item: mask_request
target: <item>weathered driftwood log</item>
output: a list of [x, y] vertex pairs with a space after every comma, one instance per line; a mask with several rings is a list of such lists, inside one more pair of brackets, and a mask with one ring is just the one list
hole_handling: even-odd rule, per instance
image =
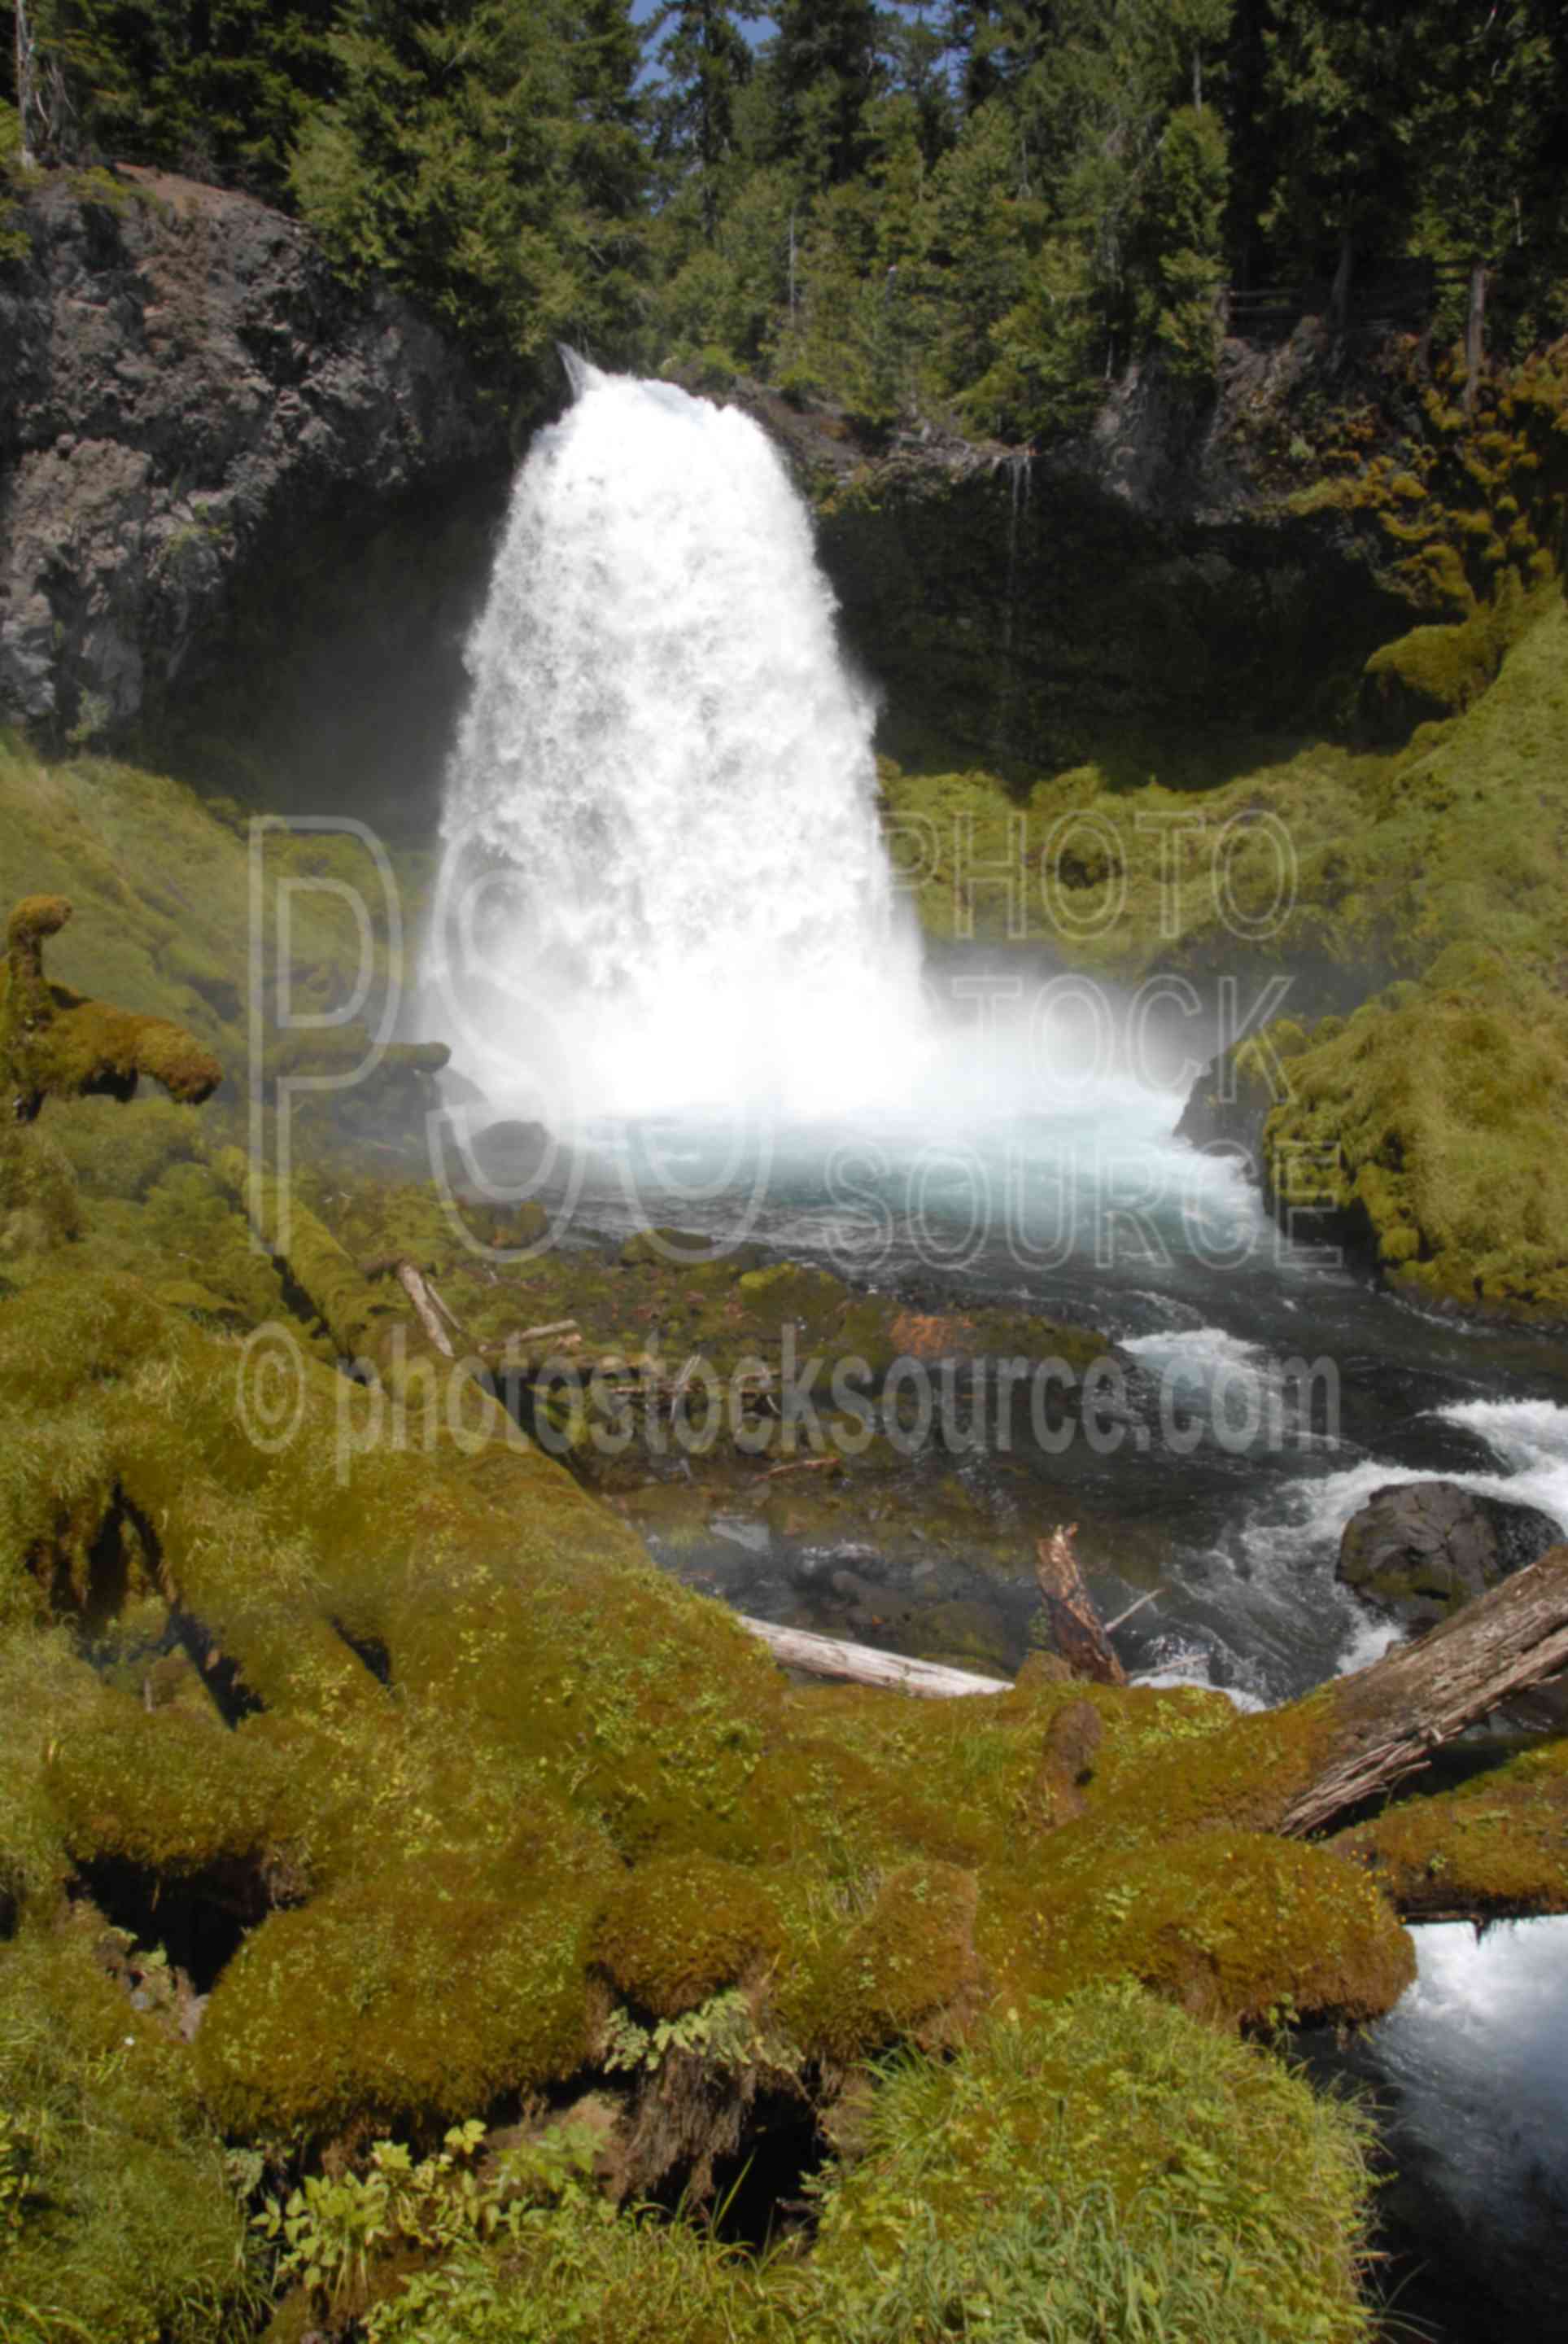
[[1560, 1545], [1503, 1584], [1471, 1602], [1438, 1628], [1339, 1682], [1325, 1718], [1311, 1781], [1290, 1800], [1278, 1828], [1295, 1836], [1320, 1831], [1362, 1802], [1390, 1788], [1426, 1763], [1432, 1751], [1513, 1696], [1568, 1666], [1568, 1545]]
[[937, 1699], [1011, 1692], [1011, 1681], [993, 1679], [754, 1619], [739, 1614], [739, 1624], [768, 1644], [780, 1663], [809, 1672]]
[[1087, 1590], [1073, 1544], [1076, 1523], [1057, 1529], [1037, 1545], [1037, 1571], [1054, 1645], [1076, 1675], [1089, 1681], [1121, 1686], [1129, 1682]]
[[394, 1275], [407, 1297], [423, 1329], [435, 1349], [449, 1361], [456, 1356], [446, 1321], [448, 1316], [438, 1308], [438, 1298], [416, 1265], [405, 1258], [397, 1263]]

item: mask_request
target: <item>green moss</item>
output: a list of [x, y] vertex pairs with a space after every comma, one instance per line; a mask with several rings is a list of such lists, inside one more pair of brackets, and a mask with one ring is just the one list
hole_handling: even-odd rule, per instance
[[1382, 736], [1402, 740], [1418, 723], [1457, 716], [1491, 686], [1498, 671], [1505, 646], [1492, 613], [1476, 612], [1460, 623], [1422, 626], [1374, 652], [1366, 664], [1363, 708]]
[[775, 1331], [787, 1323], [806, 1328], [819, 1324], [841, 1308], [845, 1297], [844, 1285], [829, 1272], [790, 1262], [784, 1262], [741, 1274], [736, 1290], [743, 1312], [761, 1327]]
[[1415, 1919], [1494, 1914], [1512, 1915], [1563, 1911], [1568, 1904], [1568, 1742], [1560, 1738], [1523, 1753], [1452, 1789], [1402, 1797], [1373, 1822], [1340, 1833], [1329, 1844], [1350, 1863], [1365, 1868], [1405, 1915]]
[[29, 1253], [45, 1253], [77, 1237], [82, 1221], [75, 1176], [68, 1157], [48, 1137], [28, 1128], [0, 1127], [0, 1259]]
[[930, 1861], [903, 1865], [883, 1879], [868, 1911], [849, 1926], [827, 1935], [801, 1977], [787, 1985], [783, 2004], [792, 2033], [814, 2050], [848, 2060], [902, 2041], [924, 2042], [929, 2047], [955, 2038], [979, 2003], [981, 1973], [973, 1938], [977, 1883], [974, 1872]]
[[1391, 1285], [1427, 1301], [1559, 1319], [1568, 1316], [1568, 1011], [1558, 993], [1490, 953], [1474, 953], [1440, 962], [1427, 985], [1397, 1005], [1376, 1006], [1290, 1061], [1290, 1095], [1271, 1112], [1264, 1128], [1264, 1153], [1276, 1187], [1341, 1214], [1367, 1237]]
[[434, 2122], [488, 2105], [509, 2088], [566, 2076], [585, 2058], [590, 2030], [585, 1960], [596, 1893], [591, 1878], [575, 1883], [522, 1870], [485, 1870], [432, 1853], [412, 1874], [400, 1867], [358, 1878], [297, 1910], [275, 1914], [249, 1936], [216, 1985], [196, 2046], [202, 2087], [220, 2121], [236, 2131], [282, 2137], [303, 2131], [319, 2135], [369, 2115], [380, 2121]]
[[46, 1097], [72, 1098], [96, 1092], [129, 1097], [141, 1076], [156, 1080], [176, 1099], [198, 1104], [216, 1089], [223, 1075], [216, 1056], [183, 1027], [157, 1016], [118, 1009], [45, 980], [42, 945], [67, 924], [73, 907], [63, 896], [25, 897], [13, 911], [8, 926], [4, 990], [0, 990], [0, 1089], [7, 1093], [12, 1121], [32, 1121]]
[[[1099, 1873], [1076, 1842], [1084, 1826], [1064, 1829], [1028, 1882], [1037, 1907], [1033, 1926], [1038, 1980], [1045, 1991], [1059, 1995], [1109, 1976], [1128, 1975], [1204, 2019], [1233, 2026], [1262, 2026], [1283, 2011], [1306, 2016], [1330, 2013], [1352, 2022], [1382, 2015], [1416, 1974], [1411, 1940], [1384, 1900], [1365, 1881], [1320, 1850], [1269, 1836], [1218, 1829], [1127, 1855], [1102, 1851]], [[1005, 1927], [1017, 1925], [1019, 1900], [1005, 1893], [1000, 1902]]]
[[901, 2059], [848, 2113], [858, 2149], [816, 2184], [821, 2218], [813, 2248], [759, 2259], [721, 2247], [691, 2226], [604, 2215], [578, 2189], [538, 2208], [503, 2252], [465, 2248], [377, 2309], [377, 2333], [392, 2344], [461, 2344], [488, 2325], [506, 2334], [568, 2333], [592, 2344], [925, 2344], [969, 2332], [1136, 2344], [1158, 2319], [1171, 2334], [1229, 2344], [1362, 2344], [1373, 2323], [1358, 2297], [1369, 2192], [1366, 2126], [1345, 2106], [1322, 2101], [1270, 2056], [1225, 2041], [1133, 1989], [1109, 1987], [991, 2023], [956, 2060]]
[[[883, 764], [884, 795], [898, 854], [900, 824], [920, 824], [921, 879], [914, 898], [927, 933], [942, 939], [965, 931], [988, 943], [1047, 943], [1070, 962], [1131, 979], [1155, 969], [1233, 969], [1238, 956], [1294, 971], [1320, 961], [1370, 980], [1418, 976], [1454, 941], [1490, 945], [1546, 974], [1568, 953], [1568, 615], [1556, 587], [1506, 601], [1508, 649], [1493, 685], [1451, 724], [1422, 727], [1406, 747], [1362, 754], [1330, 743], [1286, 744], [1271, 762], [1254, 753], [1241, 771], [1221, 748], [1180, 740], [1131, 769], [1083, 766], [1040, 780], [1023, 800], [992, 775], [909, 773]], [[1000, 882], [965, 874], [1011, 868], [1021, 934], [1008, 934], [1008, 894]], [[1311, 975], [1297, 979], [1303, 1008]]]
[[198, 1162], [206, 1151], [202, 1118], [196, 1110], [147, 1095], [125, 1104], [101, 1098], [67, 1102], [49, 1115], [48, 1137], [71, 1164], [84, 1190], [92, 1197], [139, 1200], [176, 1166]]
[[779, 1911], [759, 1881], [740, 1867], [699, 1855], [659, 1857], [641, 1864], [613, 1894], [597, 1921], [593, 1939], [594, 1955], [622, 1997], [662, 2018], [673, 2017], [706, 2001], [715, 1991], [765, 1975], [782, 1949], [783, 1935]]
[[143, 1700], [105, 1692], [94, 1713], [55, 1736], [44, 1776], [70, 1854], [79, 1858], [118, 1857], [172, 1877], [221, 1862], [276, 1856], [279, 1815], [286, 1801], [283, 1755], [255, 1735], [228, 1733], [210, 1703], [205, 1712], [168, 1702], [149, 1712]]
[[0, 1635], [0, 1937], [19, 1911], [47, 1909], [69, 1870], [57, 1813], [45, 1781], [45, 1760], [60, 1734], [94, 1715], [101, 1700], [98, 1683], [62, 1632], [42, 1632], [30, 1626]]
[[55, 2338], [91, 2336], [95, 2344], [205, 2344], [253, 2314], [264, 2293], [248, 2242], [246, 2214], [226, 2178], [222, 2147], [198, 2104], [186, 2051], [167, 2040], [154, 2019], [135, 2011], [95, 1959], [94, 1915], [87, 1910], [58, 1928], [30, 1927], [0, 1950], [0, 2100], [23, 2139], [33, 2180], [15, 2233], [0, 2236], [0, 2333], [20, 2344], [52, 2344]]
[[[362, 941], [355, 904], [369, 905], [372, 995], [403, 971], [394, 966], [383, 887], [367, 877], [363, 847], [353, 838], [300, 834], [266, 823], [252, 838], [242, 811], [156, 773], [95, 756], [45, 762], [16, 732], [0, 725], [0, 905], [41, 894], [70, 899], [76, 917], [50, 942], [50, 975], [78, 999], [120, 1000], [186, 1031], [232, 1073], [247, 1066], [251, 1044], [244, 1006], [249, 996], [253, 882], [259, 871], [266, 920], [259, 943], [267, 981], [282, 975], [273, 911], [279, 882], [297, 882], [289, 899], [287, 995], [295, 1011], [331, 1012], [350, 996], [361, 970]], [[418, 857], [398, 861], [408, 935], [419, 925], [407, 911], [425, 875]]]

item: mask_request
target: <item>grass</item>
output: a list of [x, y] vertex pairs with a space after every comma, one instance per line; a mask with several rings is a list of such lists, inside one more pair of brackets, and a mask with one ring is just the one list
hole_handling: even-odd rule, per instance
[[245, 2210], [228, 2179], [221, 2144], [195, 2096], [187, 2061], [151, 2021], [130, 2010], [95, 1957], [90, 1914], [52, 1929], [30, 1929], [0, 1953], [0, 2100], [12, 2124], [16, 2164], [26, 2175], [15, 2228], [0, 2228], [0, 2339], [10, 2344], [212, 2344], [242, 2335], [264, 2299], [259, 2268], [250, 2250]]
[[370, 2317], [376, 2344], [944, 2344], [956, 2338], [1045, 2344], [1361, 2344], [1375, 2325], [1359, 2288], [1365, 2263], [1368, 2124], [1346, 2103], [1320, 2098], [1269, 2052], [1224, 2039], [1133, 1986], [1111, 1985], [995, 2017], [954, 2060], [903, 2056], [884, 2066], [861, 2100], [855, 2150], [810, 2182], [819, 2223], [809, 2252], [785, 2242], [756, 2259], [687, 2222], [607, 2216], [591, 2196], [568, 2190], [498, 2253], [467, 2249], [418, 2278], [405, 2299], [393, 2288]]

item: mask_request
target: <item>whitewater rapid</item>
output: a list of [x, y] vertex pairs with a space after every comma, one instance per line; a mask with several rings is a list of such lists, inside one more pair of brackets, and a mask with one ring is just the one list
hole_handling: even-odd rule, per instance
[[839, 1111], [872, 1091], [908, 1088], [923, 1030], [917, 937], [897, 897], [877, 814], [873, 696], [839, 653], [832, 594], [816, 561], [809, 515], [768, 439], [750, 419], [661, 383], [611, 377], [578, 362], [575, 400], [560, 422], [539, 435], [518, 475], [485, 609], [467, 649], [471, 692], [446, 778], [437, 911], [425, 964], [421, 1016], [498, 1107], [566, 1128], [596, 1116], [642, 1116], [759, 1104], [789, 1116]]

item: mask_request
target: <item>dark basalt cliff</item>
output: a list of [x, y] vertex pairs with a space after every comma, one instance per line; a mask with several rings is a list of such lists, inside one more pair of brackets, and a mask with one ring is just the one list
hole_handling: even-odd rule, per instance
[[[427, 805], [462, 686], [461, 638], [479, 594], [521, 432], [440, 330], [385, 288], [347, 288], [297, 224], [245, 197], [144, 171], [59, 180], [24, 202], [25, 255], [0, 262], [0, 709], [58, 743], [141, 744], [161, 763], [243, 781], [248, 760], [269, 805]], [[871, 433], [847, 416], [735, 382], [725, 387], [782, 444], [812, 505], [849, 649], [884, 693], [883, 745], [900, 760], [1036, 773], [1092, 759], [1117, 780], [1147, 778], [1150, 743], [1295, 729], [1332, 732], [1366, 713], [1368, 656], [1393, 660], [1378, 704], [1397, 731], [1464, 703], [1476, 663], [1494, 672], [1495, 648], [1469, 642], [1509, 565], [1528, 583], [1554, 561], [1526, 510], [1561, 485], [1542, 454], [1562, 413], [1557, 379], [1512, 393], [1480, 442], [1432, 379], [1307, 319], [1275, 347], [1226, 342], [1215, 393], [1199, 396], [1147, 368], [1111, 384], [1091, 425], [1037, 453], [914, 431]], [[1490, 464], [1518, 518], [1504, 545], [1475, 491], [1481, 454]]]
[[904, 434], [876, 445], [843, 419], [748, 391], [742, 400], [785, 447], [819, 515], [821, 555], [841, 601], [849, 643], [889, 694], [888, 745], [894, 753], [1048, 767], [1112, 751], [1118, 736], [1210, 723], [1271, 728], [1310, 722], [1332, 728], [1353, 714], [1367, 656], [1422, 617], [1454, 616], [1438, 598], [1429, 611], [1395, 575], [1376, 531], [1341, 508], [1307, 509], [1280, 457], [1302, 397], [1320, 399], [1342, 358], [1318, 320], [1307, 320], [1289, 343], [1265, 351], [1238, 341], [1224, 345], [1217, 397], [1197, 399], [1151, 369], [1134, 369], [1111, 389], [1091, 428], [1039, 453]]
[[[236, 692], [278, 725], [293, 707], [309, 763], [330, 766], [376, 712], [385, 744], [429, 729], [416, 706], [449, 698], [430, 661], [456, 669], [451, 642], [512, 460], [505, 411], [486, 400], [455, 347], [406, 302], [375, 287], [357, 294], [336, 278], [300, 227], [248, 197], [169, 177], [129, 170], [49, 187], [25, 202], [26, 255], [0, 268], [0, 709], [60, 739], [110, 740], [200, 730], [202, 689], [221, 686], [232, 718]], [[395, 560], [396, 591], [376, 591]]]

